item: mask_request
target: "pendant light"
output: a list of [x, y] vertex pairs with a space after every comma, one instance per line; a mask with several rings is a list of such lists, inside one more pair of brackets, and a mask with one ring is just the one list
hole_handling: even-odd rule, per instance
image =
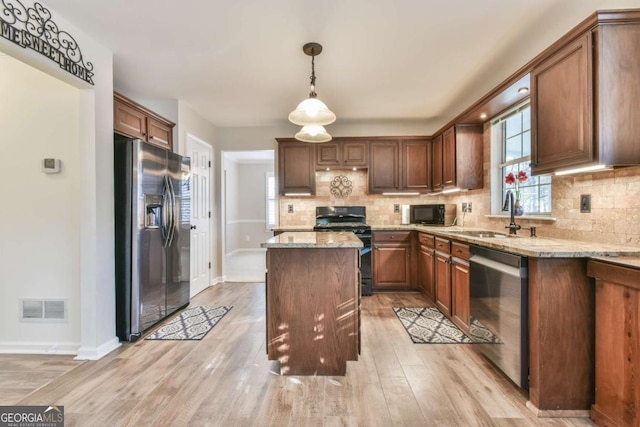
[[[302, 130], [296, 134], [296, 139], [308, 142], [324, 142], [329, 141], [331, 137], [322, 126], [333, 123], [336, 119], [335, 115], [322, 101], [318, 99], [315, 90], [315, 56], [322, 52], [322, 47], [319, 43], [311, 42], [304, 44], [303, 49], [304, 53], [312, 57], [312, 71], [309, 97], [299, 104], [296, 109], [289, 114], [288, 118], [292, 123], [303, 126]], [[307, 138], [306, 140], [300, 138]]]
[[295, 139], [305, 142], [314, 143], [321, 143], [330, 141], [332, 138], [330, 134], [328, 134], [324, 127], [320, 125], [308, 125], [303, 127], [299, 132], [295, 134]]

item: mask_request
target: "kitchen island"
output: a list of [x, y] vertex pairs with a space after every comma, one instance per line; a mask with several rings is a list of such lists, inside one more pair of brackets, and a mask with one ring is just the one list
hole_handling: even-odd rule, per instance
[[360, 298], [359, 249], [364, 245], [352, 232], [286, 232], [265, 241], [261, 246], [267, 249], [266, 310], [267, 353], [269, 360], [277, 360], [280, 364], [280, 373], [284, 375], [346, 375], [346, 361], [359, 359], [359, 314]]

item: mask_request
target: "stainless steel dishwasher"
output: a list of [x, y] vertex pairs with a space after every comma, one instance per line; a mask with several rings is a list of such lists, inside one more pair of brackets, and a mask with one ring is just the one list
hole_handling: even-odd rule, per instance
[[470, 311], [471, 321], [470, 326], [471, 338], [477, 347], [515, 383], [523, 389], [528, 389], [529, 360], [528, 339], [528, 258], [483, 247], [471, 246], [470, 251]]

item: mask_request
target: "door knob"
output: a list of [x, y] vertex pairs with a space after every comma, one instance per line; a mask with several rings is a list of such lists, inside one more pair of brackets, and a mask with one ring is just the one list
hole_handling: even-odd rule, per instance
[[190, 228], [192, 230], [196, 229], [198, 227], [195, 225], [191, 225]]

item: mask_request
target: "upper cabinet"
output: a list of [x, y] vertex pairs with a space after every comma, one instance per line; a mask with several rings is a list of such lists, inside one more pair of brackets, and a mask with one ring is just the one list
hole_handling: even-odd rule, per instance
[[640, 121], [638, 117], [637, 99], [640, 99], [640, 59], [636, 53], [640, 50], [640, 11], [624, 11], [620, 12], [599, 12], [572, 31], [543, 54], [544, 58], [531, 70], [532, 170], [532, 174], [541, 174], [598, 164], [611, 165], [640, 164]]
[[400, 192], [400, 145], [399, 140], [375, 140], [370, 143], [369, 188], [369, 193]]
[[173, 128], [175, 124], [151, 111], [145, 107], [126, 97], [118, 93], [114, 92], [114, 132], [120, 134], [134, 138], [138, 138], [150, 143], [172, 151], [173, 147]]
[[338, 139], [334, 139], [330, 142], [326, 143], [316, 144], [316, 161], [315, 165], [316, 169], [353, 168], [366, 168], [368, 165], [368, 144], [364, 141], [345, 141]]
[[369, 165], [369, 193], [425, 193], [431, 191], [431, 141], [426, 138], [407, 137], [395, 139], [371, 141], [369, 145], [370, 160]]
[[282, 140], [278, 139], [278, 170], [279, 192], [282, 194], [314, 195], [315, 191], [315, 173], [314, 168], [315, 150], [316, 144], [304, 143], [291, 140]]
[[434, 192], [449, 188], [476, 189], [483, 187], [483, 125], [456, 125], [447, 129], [444, 133], [434, 138], [433, 143], [432, 178]]
[[402, 158], [401, 191], [425, 193], [430, 192], [432, 187], [431, 160], [432, 148], [430, 139], [420, 139], [418, 140], [401, 140], [401, 146]]

